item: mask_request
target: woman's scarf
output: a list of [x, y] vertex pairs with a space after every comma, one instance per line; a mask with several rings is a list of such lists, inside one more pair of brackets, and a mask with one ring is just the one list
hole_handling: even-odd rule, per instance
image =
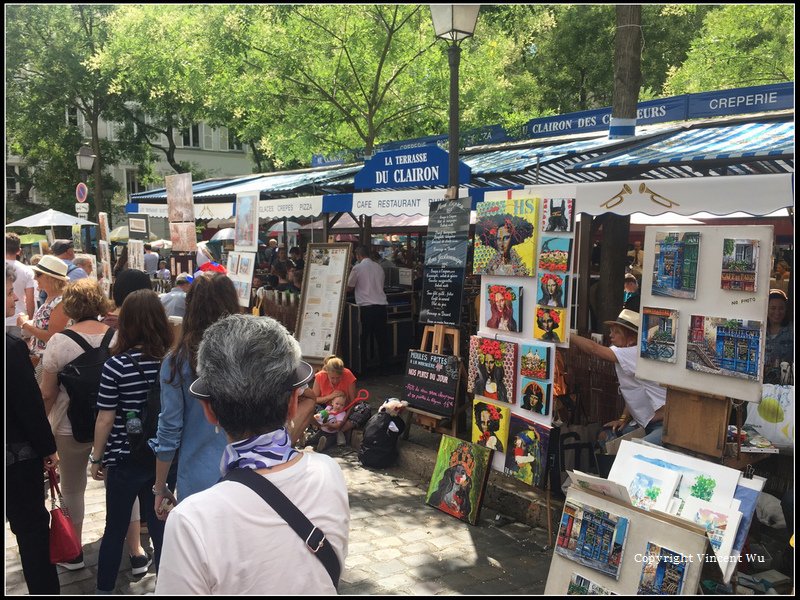
[[292, 447], [290, 438], [285, 428], [282, 427], [276, 430], [232, 443], [226, 446], [221, 461], [220, 470], [223, 477], [230, 471], [237, 468], [268, 469], [287, 462], [299, 452]]

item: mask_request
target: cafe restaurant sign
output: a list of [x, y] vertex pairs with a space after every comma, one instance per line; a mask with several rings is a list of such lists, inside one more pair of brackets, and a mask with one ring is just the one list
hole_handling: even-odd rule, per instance
[[[355, 188], [362, 190], [396, 188], [421, 187], [439, 185], [448, 185], [449, 167], [448, 152], [436, 146], [420, 147], [379, 153], [365, 162], [364, 168], [355, 175]], [[471, 168], [459, 161], [459, 183], [468, 183], [471, 176]]]

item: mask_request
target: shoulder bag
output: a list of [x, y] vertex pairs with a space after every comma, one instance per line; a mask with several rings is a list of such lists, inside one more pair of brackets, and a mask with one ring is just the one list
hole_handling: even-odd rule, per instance
[[[48, 468], [48, 477], [50, 489], [51, 509], [51, 516], [49, 546], [50, 561], [53, 565], [62, 562], [68, 562], [78, 557], [82, 551], [81, 544], [75, 531], [74, 526], [67, 510], [63, 505], [63, 498], [57, 480], [58, 476], [54, 468]], [[55, 504], [58, 497], [58, 506]]]

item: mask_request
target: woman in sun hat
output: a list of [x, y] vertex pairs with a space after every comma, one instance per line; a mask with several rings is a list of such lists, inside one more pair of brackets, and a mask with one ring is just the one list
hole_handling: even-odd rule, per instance
[[623, 308], [616, 320], [604, 322], [610, 327], [611, 346], [607, 347], [597, 343], [590, 339], [575, 335], [570, 337], [570, 347], [587, 353], [614, 364], [618, 378], [620, 391], [625, 403], [625, 407], [619, 419], [606, 423], [598, 436], [598, 441], [603, 443], [630, 432], [641, 426], [646, 429], [645, 441], [660, 445], [663, 423], [663, 408], [666, 402], [666, 389], [656, 383], [637, 379], [635, 375], [636, 364], [638, 357], [638, 334], [640, 319], [639, 313]]
[[62, 293], [69, 280], [67, 276], [67, 266], [63, 261], [52, 255], [44, 255], [38, 264], [31, 267], [40, 290], [46, 291], [47, 297], [43, 304], [37, 309], [32, 318], [23, 313], [17, 316], [17, 324], [22, 331], [23, 335], [30, 336], [29, 347], [31, 354], [31, 359], [36, 369], [37, 381], [41, 381], [41, 370], [39, 363], [49, 340], [54, 334], [62, 331], [66, 326], [69, 319], [60, 304], [62, 299]]

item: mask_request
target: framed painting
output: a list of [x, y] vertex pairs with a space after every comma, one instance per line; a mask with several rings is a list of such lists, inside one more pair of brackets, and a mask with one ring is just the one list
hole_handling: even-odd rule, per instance
[[523, 290], [522, 286], [490, 285], [486, 286], [488, 314], [486, 316], [486, 327], [503, 331], [517, 332], [521, 331], [522, 317], [522, 294]]
[[539, 270], [555, 272], [565, 272], [569, 271], [572, 245], [572, 238], [568, 237], [544, 237], [542, 240], [538, 263]]
[[540, 199], [535, 198], [496, 201], [484, 201], [477, 204], [477, 218], [474, 243], [473, 274], [521, 276], [533, 276], [536, 268], [535, 258], [536, 254], [537, 224]]
[[472, 436], [472, 443], [505, 453], [507, 447], [509, 427], [510, 410], [508, 406], [504, 406], [479, 398], [475, 398], [473, 405]]
[[145, 270], [144, 261], [144, 242], [141, 240], [129, 239], [128, 244], [128, 268], [144, 271]]
[[515, 403], [517, 350], [518, 346], [516, 343], [475, 336], [471, 336], [470, 341], [468, 391], [485, 398], [511, 404]]
[[258, 217], [259, 193], [248, 192], [237, 195], [235, 208], [236, 212], [236, 219], [234, 241], [234, 249], [237, 251], [254, 252], [258, 252]]
[[574, 199], [570, 198], [549, 198], [542, 201], [542, 213], [541, 232], [568, 232], [572, 231]]
[[567, 288], [568, 278], [566, 275], [546, 272], [540, 272], [538, 282], [537, 304], [543, 306], [550, 307], [563, 308], [567, 306], [569, 297]]
[[182, 173], [180, 174], [165, 176], [165, 180], [168, 208], [168, 215], [170, 223], [185, 222], [195, 223], [193, 200], [192, 179], [191, 173]]
[[128, 226], [129, 240], [148, 240], [150, 231], [149, 226], [149, 215], [142, 213], [130, 213], [128, 216]]
[[592, 581], [578, 574], [573, 572], [571, 576], [566, 595], [617, 595], [616, 592], [611, 591]]
[[426, 498], [427, 504], [472, 525], [476, 524], [478, 517], [489, 473], [489, 467], [492, 453], [490, 449], [443, 434]]
[[534, 487], [544, 488], [547, 478], [547, 460], [550, 432], [550, 428], [512, 414], [510, 423], [508, 440], [510, 447], [506, 453], [505, 458], [504, 473]]

